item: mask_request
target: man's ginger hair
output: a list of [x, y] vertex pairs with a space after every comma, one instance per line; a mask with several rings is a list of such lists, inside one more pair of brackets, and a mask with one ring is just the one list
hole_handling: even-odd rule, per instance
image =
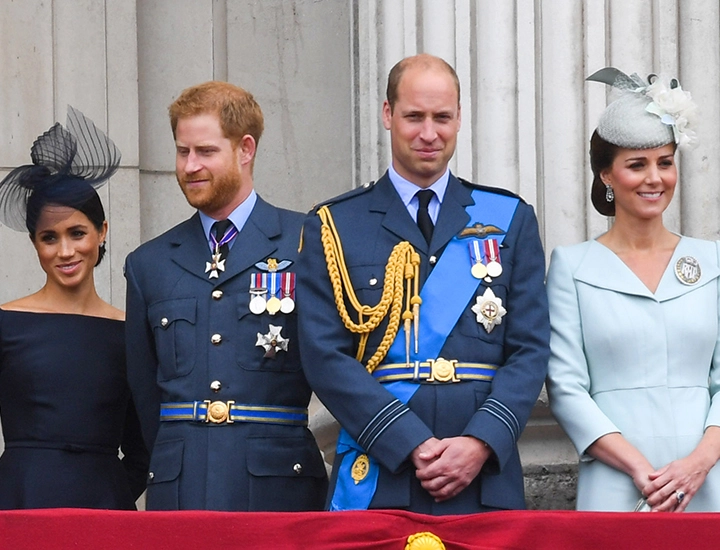
[[253, 137], [257, 146], [263, 132], [264, 122], [262, 111], [252, 94], [242, 88], [223, 81], [209, 81], [183, 90], [181, 94], [168, 108], [172, 130], [175, 138], [178, 119], [205, 114], [214, 114], [218, 116], [224, 136], [237, 146], [245, 134]]

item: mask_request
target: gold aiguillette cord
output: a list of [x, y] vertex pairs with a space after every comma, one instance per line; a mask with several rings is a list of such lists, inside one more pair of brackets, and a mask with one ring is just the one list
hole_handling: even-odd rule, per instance
[[[368, 338], [371, 332], [377, 328], [387, 315], [388, 323], [378, 348], [366, 364], [367, 371], [371, 373], [385, 357], [399, 330], [400, 318], [404, 321], [406, 361], [410, 363], [411, 320], [415, 322], [415, 348], [417, 353], [418, 343], [419, 309], [421, 301], [418, 295], [419, 281], [419, 256], [406, 240], [395, 245], [388, 259], [385, 269], [385, 276], [380, 301], [374, 306], [360, 304], [353, 287], [345, 261], [341, 241], [327, 204], [317, 211], [321, 221], [321, 238], [329, 276], [337, 309], [345, 327], [351, 332], [359, 334], [360, 338], [356, 358], [360, 361], [364, 355]], [[352, 320], [346, 306], [346, 299], [356, 311], [358, 322]], [[404, 279], [407, 286], [406, 310], [403, 312]]]

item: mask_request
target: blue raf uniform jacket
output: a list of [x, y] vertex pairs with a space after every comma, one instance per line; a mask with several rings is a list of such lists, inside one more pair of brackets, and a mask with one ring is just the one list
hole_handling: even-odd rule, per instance
[[[359, 338], [345, 329], [336, 309], [320, 237], [320, 218], [313, 213], [307, 218], [304, 229], [304, 246], [298, 266], [299, 297], [307, 306], [300, 313], [300, 342], [306, 376], [315, 392], [353, 439], [380, 464], [379, 482], [369, 508], [397, 508], [432, 514], [460, 514], [492, 509], [521, 509], [525, 507], [522, 471], [516, 444], [535, 403], [547, 371], [549, 331], [543, 252], [533, 208], [520, 200], [501, 249], [503, 272], [490, 283], [481, 281], [445, 343], [439, 356], [464, 362], [488, 363], [500, 366], [492, 382], [474, 381], [440, 384], [422, 384], [405, 407], [366, 371], [364, 364], [376, 350], [388, 320], [371, 334], [362, 364], [354, 358]], [[386, 174], [376, 185], [353, 191], [329, 204], [340, 237], [349, 274], [361, 304], [376, 305], [381, 297], [386, 263], [393, 247], [400, 241], [409, 241], [421, 257], [420, 278], [423, 282], [432, 268], [431, 257], [440, 258], [447, 243], [471, 222], [464, 208], [474, 203], [470, 193], [478, 187], [451, 176], [429, 247]], [[431, 436], [442, 437], [471, 435], [488, 443], [494, 452], [473, 483], [452, 499], [438, 504], [420, 485], [409, 457], [413, 449]], [[471, 308], [489, 286], [508, 312], [499, 324], [488, 334]], [[336, 481], [341, 457], [336, 458], [331, 486]], [[486, 191], [509, 194], [505, 191], [482, 187]], [[456, 269], [470, 269], [470, 260]]]
[[[251, 273], [261, 272], [254, 264], [272, 259], [295, 261], [303, 215], [273, 207], [258, 197], [256, 205], [233, 245], [220, 278], [210, 279], [204, 269], [211, 256], [198, 214], [132, 252], [126, 260], [128, 377], [148, 447], [152, 449], [146, 508], [156, 510], [189, 509], [271, 511], [313, 510], [323, 508], [327, 482], [323, 461], [311, 433], [305, 427], [242, 422], [215, 424], [193, 421], [159, 421], [161, 403], [234, 400], [236, 404], [307, 407], [311, 394], [299, 361], [296, 312], [254, 315], [249, 309]], [[270, 324], [282, 327], [281, 336], [289, 339], [288, 351], [279, 351], [275, 358], [264, 358], [265, 349], [257, 346], [258, 334], [268, 334]]]

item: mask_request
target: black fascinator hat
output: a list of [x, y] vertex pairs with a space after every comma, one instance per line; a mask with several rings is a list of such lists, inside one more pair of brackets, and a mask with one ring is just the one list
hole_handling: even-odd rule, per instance
[[121, 153], [112, 141], [78, 110], [68, 105], [66, 128], [58, 122], [36, 139], [31, 149], [32, 164], [20, 166], [9, 173], [0, 183], [0, 223], [18, 231], [28, 231], [34, 236], [38, 218], [44, 206], [49, 205], [67, 206], [84, 212], [98, 229], [106, 218], [96, 190], [114, 174], [120, 163]]

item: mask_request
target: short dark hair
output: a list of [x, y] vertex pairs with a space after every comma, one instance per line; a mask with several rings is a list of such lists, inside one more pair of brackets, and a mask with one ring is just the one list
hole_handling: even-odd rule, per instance
[[404, 58], [393, 66], [388, 76], [388, 80], [386, 92], [386, 97], [392, 113], [398, 98], [398, 90], [399, 84], [404, 73], [408, 68], [415, 66], [421, 66], [426, 69], [433, 68], [439, 68], [447, 72], [452, 78], [455, 85], [459, 103], [460, 97], [460, 85], [458, 76], [454, 68], [441, 58], [427, 54], [417, 54], [419, 55]]
[[[62, 176], [58, 178], [51, 178], [46, 182], [35, 187], [27, 202], [26, 226], [33, 241], [35, 240], [37, 224], [44, 208], [48, 206], [59, 206], [72, 208], [83, 213], [97, 230], [101, 231], [106, 218], [103, 206], [97, 191], [89, 184], [81, 178]], [[100, 245], [98, 259], [95, 265], [99, 265], [105, 254], [105, 247]]]

